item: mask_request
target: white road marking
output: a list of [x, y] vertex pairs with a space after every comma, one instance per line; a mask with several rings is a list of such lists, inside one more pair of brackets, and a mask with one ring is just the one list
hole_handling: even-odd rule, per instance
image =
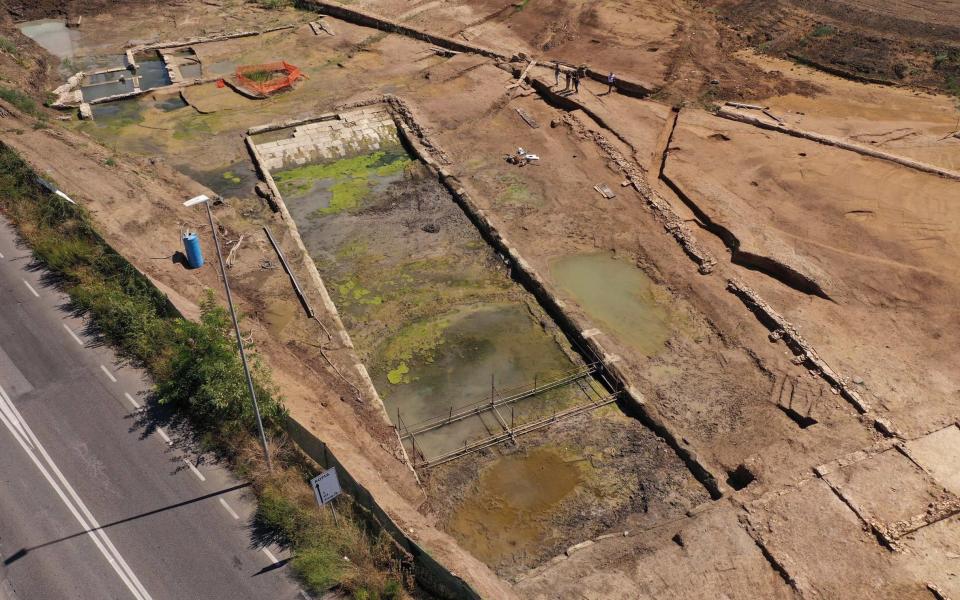
[[133, 397], [128, 393], [125, 392], [124, 395], [133, 406], [138, 409], [142, 407], [141, 406], [139, 402]]
[[172, 444], [171, 440], [167, 434], [162, 428], [158, 427], [156, 429], [157, 432], [160, 436], [168, 445]]
[[23, 279], [22, 281], [34, 296], [38, 298], [40, 297], [40, 294], [32, 287], [30, 283]]
[[[105, 533], [34, 434], [4, 390], [0, 387], [0, 406], [5, 410], [0, 410], [0, 419], [60, 498], [65, 505], [137, 600], [153, 600]], [[46, 464], [40, 460], [32, 448], [38, 449]], [[57, 480], [51, 475], [51, 471], [55, 474]], [[13, 419], [8, 415], [15, 415]]]
[[202, 482], [205, 481], [205, 476], [194, 466], [192, 462], [184, 458], [183, 461], [187, 464], [190, 469]]
[[84, 343], [73, 331], [66, 323], [63, 323], [63, 326], [70, 335], [81, 347]]
[[0, 389], [0, 413], [4, 416], [16, 427], [20, 435], [32, 448], [33, 444], [30, 441], [23, 424], [24, 422], [10, 399], [6, 394], [2, 387]]
[[117, 380], [114, 376], [107, 368], [107, 367], [101, 364], [100, 367], [110, 380], [116, 384]]
[[262, 550], [271, 562], [271, 564], [276, 564], [280, 562], [267, 547], [263, 547]]
[[0, 259], [4, 259], [5, 258], [3, 254], [1, 252], [0, 254]]
[[239, 520], [240, 518], [239, 516], [227, 502], [222, 498], [220, 498], [219, 501], [224, 508], [235, 520]]

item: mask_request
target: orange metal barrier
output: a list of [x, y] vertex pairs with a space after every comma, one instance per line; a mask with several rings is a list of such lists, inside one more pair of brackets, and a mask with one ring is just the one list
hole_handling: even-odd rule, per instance
[[[281, 62], [241, 66], [237, 67], [236, 74], [238, 84], [256, 93], [264, 96], [283, 89], [291, 87], [298, 80], [305, 77], [299, 68], [284, 61]], [[248, 76], [254, 73], [273, 73], [277, 75], [263, 81], [257, 81]]]

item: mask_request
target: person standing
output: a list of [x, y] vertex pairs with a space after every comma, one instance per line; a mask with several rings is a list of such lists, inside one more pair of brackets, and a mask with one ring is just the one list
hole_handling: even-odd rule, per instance
[[555, 73], [555, 87], [558, 87], [559, 85], [561, 70], [559, 61], [558, 60], [555, 64], [554, 75]]
[[572, 75], [574, 87], [574, 93], [577, 94], [579, 93], [581, 74], [580, 70], [576, 70]]
[[565, 73], [565, 86], [564, 90], [569, 90], [571, 87], [572, 75], [570, 70], [566, 70]]
[[607, 78], [608, 88], [607, 94], [610, 94], [614, 88], [616, 79], [614, 72], [610, 72]]

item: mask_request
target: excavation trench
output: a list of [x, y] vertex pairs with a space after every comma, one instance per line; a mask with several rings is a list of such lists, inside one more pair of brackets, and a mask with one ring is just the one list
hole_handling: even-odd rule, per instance
[[[826, 300], [832, 300], [818, 283], [787, 265], [769, 257], [741, 250], [741, 241], [731, 230], [716, 222], [671, 178], [666, 174], [661, 166], [660, 178], [670, 189], [694, 214], [705, 229], [719, 238], [730, 251], [730, 259], [733, 264], [761, 273], [791, 288], [806, 294], [817, 296]], [[665, 166], [667, 157], [665, 152], [664, 161]]]
[[[569, 320], [519, 257], [477, 213], [459, 184], [437, 164], [438, 148], [425, 145], [414, 132], [415, 121], [401, 100], [387, 97], [388, 104], [372, 103], [329, 116], [253, 129], [247, 143], [266, 181], [275, 191], [274, 203], [289, 215], [356, 350], [374, 394], [381, 399], [384, 413], [396, 428], [409, 461], [420, 470], [432, 505], [448, 531], [475, 555], [505, 574], [535, 566], [588, 531], [601, 532], [603, 520], [637, 509], [636, 502], [646, 502], [627, 485], [599, 505], [588, 490], [602, 482], [629, 482], [637, 475], [628, 450], [611, 459], [584, 455], [618, 437], [634, 447], [652, 448], [671, 435], [648, 418], [649, 429], [616, 410], [603, 409], [623, 390], [622, 378], [611, 372], [605, 352], [580, 335], [583, 328]], [[686, 493], [699, 500], [706, 496], [675, 455], [645, 476], [687, 478]], [[586, 504], [598, 517], [574, 522]], [[713, 477], [694, 465], [694, 473], [709, 482]], [[621, 407], [636, 410], [628, 400]]]

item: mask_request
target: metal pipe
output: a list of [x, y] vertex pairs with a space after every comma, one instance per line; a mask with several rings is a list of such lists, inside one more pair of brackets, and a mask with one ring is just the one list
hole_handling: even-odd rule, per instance
[[256, 395], [252, 377], [249, 369], [238, 321], [235, 310], [225, 268], [224, 261], [214, 223], [209, 200], [205, 200], [205, 204], [221, 272], [225, 288], [229, 310], [237, 339], [237, 343], [248, 388], [252, 401], [261, 443], [266, 463], [269, 471], [273, 473], [273, 467]]

